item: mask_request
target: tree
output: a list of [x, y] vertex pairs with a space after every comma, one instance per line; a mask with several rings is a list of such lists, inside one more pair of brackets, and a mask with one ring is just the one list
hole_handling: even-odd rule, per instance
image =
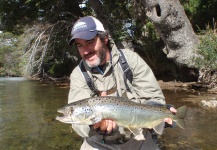
[[146, 8], [146, 13], [147, 15], [153, 22], [157, 31], [162, 39], [164, 41], [167, 53], [168, 58], [172, 59], [179, 65], [184, 65], [191, 66], [194, 64], [189, 64], [189, 60], [191, 60], [194, 55], [194, 50], [196, 46], [199, 42], [199, 40], [192, 28], [192, 27], [185, 13], [181, 4], [177, 0], [173, 0], [149, 1], [147, 0], [143, 3]]
[[[73, 23], [79, 16], [83, 16], [78, 1], [65, 0], [45, 1], [26, 0], [24, 1], [14, 1], [13, 4], [9, 2], [5, 2], [5, 6], [9, 6], [15, 8], [8, 10], [4, 7], [6, 16], [11, 13], [16, 19], [23, 16], [17, 16], [13, 14], [17, 11], [13, 11], [16, 10], [26, 4], [34, 3], [33, 7], [36, 15], [34, 17], [30, 17], [28, 13], [30, 11], [21, 10], [26, 13], [27, 18], [34, 20], [30, 23], [22, 23], [14, 21], [12, 24], [8, 24], [12, 28], [4, 28], [4, 30], [9, 30], [18, 31], [13, 29], [18, 26], [22, 27], [21, 33], [25, 31], [19, 39], [19, 48], [21, 52], [21, 56], [22, 60], [19, 64], [21, 68], [22, 75], [28, 77], [36, 77], [43, 78], [47, 76], [58, 77], [69, 76], [73, 67], [74, 67], [79, 59], [76, 55], [76, 51], [72, 48], [69, 48], [67, 44], [67, 39], [71, 29]], [[2, 21], [5, 26], [8, 23], [4, 18]]]
[[[22, 58], [26, 58], [21, 65], [25, 68], [29, 68], [25, 72], [30, 74], [30, 76], [35, 75], [42, 77], [46, 74], [53, 77], [59, 77], [64, 76], [64, 72], [67, 76], [79, 60], [75, 48], [71, 47], [69, 48], [67, 44], [67, 38], [73, 25], [78, 18], [87, 15], [92, 15], [98, 18], [110, 32], [111, 37], [120, 48], [126, 46], [130, 47], [140, 54], [152, 68], [155, 74], [164, 74], [168, 69], [175, 76], [182, 76], [180, 80], [187, 81], [195, 81], [198, 76], [198, 68], [190, 61], [192, 57], [197, 56], [197, 46], [200, 42], [197, 36], [194, 32], [181, 4], [176, 0], [142, 0], [122, 0], [118, 1], [112, 0], [86, 0], [88, 1], [78, 0], [74, 1], [68, 0], [43, 0], [39, 2], [35, 0], [22, 0], [18, 1], [0, 1], [0, 9], [1, 23], [5, 30], [23, 29], [16, 33], [21, 33], [24, 31], [21, 48], [23, 54]], [[216, 12], [210, 4], [216, 4], [216, 0], [209, 0], [208, 2], [197, 0], [181, 0], [187, 13], [190, 17], [190, 21], [192, 22], [200, 8], [207, 8], [212, 9], [212, 12]], [[205, 14], [205, 9], [201, 9], [201, 12]], [[194, 78], [188, 78], [190, 73]], [[69, 64], [73, 64], [70, 68]], [[194, 28], [197, 25], [193, 24]], [[195, 4], [193, 5], [186, 5], [188, 4]], [[24, 28], [27, 24], [28, 26]]]
[[[178, 70], [182, 80], [188, 81], [189, 80], [196, 80], [198, 76], [198, 72], [190, 61], [196, 54], [194, 50], [196, 46], [199, 42], [198, 38], [193, 30], [191, 25], [185, 13], [181, 4], [176, 0], [165, 1], [165, 0], [158, 1], [158, 0], [147, 1], [145, 0], [140, 3], [140, 1], [136, 0], [128, 2], [124, 1], [118, 1], [107, 0], [109, 1], [90, 0], [90, 5], [93, 9], [97, 17], [113, 32], [118, 30], [121, 31], [121, 28], [118, 26], [124, 27], [128, 22], [131, 26], [126, 30], [131, 31], [130, 37], [125, 36], [124, 41], [132, 40], [134, 44], [132, 44], [136, 51], [143, 55], [147, 57], [145, 58], [154, 71], [159, 73], [159, 65], [157, 65], [157, 55], [161, 61], [164, 57], [160, 50], [161, 44], [160, 37], [163, 41], [165, 45], [164, 52], [166, 51], [167, 55], [167, 58], [171, 59], [175, 62], [178, 67], [172, 67]], [[117, 37], [123, 37], [124, 33], [118, 35], [116, 31], [115, 33], [117, 34], [111, 33], [113, 38], [117, 43]], [[152, 28], [150, 21], [152, 22], [160, 38], [157, 37]], [[122, 10], [121, 14], [115, 10]], [[154, 59], [150, 58], [153, 54]], [[146, 53], [144, 54], [144, 49], [146, 49]], [[159, 51], [155, 51], [157, 47]], [[117, 9], [112, 9], [111, 6]], [[118, 18], [115, 14], [118, 13]], [[104, 5], [107, 4], [112, 4], [113, 5]], [[126, 9], [126, 12], [122, 11]], [[166, 61], [170, 63], [172, 62]], [[125, 9], [121, 8], [124, 7]], [[157, 45], [159, 46], [152, 46]]]

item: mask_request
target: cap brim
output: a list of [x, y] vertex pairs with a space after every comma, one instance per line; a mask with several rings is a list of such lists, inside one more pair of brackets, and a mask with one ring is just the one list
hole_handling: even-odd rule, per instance
[[78, 38], [77, 39], [89, 40], [93, 39], [96, 35], [98, 31], [94, 30], [96, 31], [85, 31], [77, 33], [74, 35], [73, 36], [70, 40], [69, 39], [68, 45], [72, 45], [74, 41], [74, 39]]

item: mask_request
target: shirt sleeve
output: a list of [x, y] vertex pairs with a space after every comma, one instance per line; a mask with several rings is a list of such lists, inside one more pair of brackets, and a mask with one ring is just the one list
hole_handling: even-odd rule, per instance
[[131, 69], [132, 69], [133, 75], [132, 87], [141, 103], [158, 103], [165, 104], [165, 99], [161, 89], [151, 69], [148, 65], [137, 53], [130, 51], [127, 55], [126, 53], [127, 60]]
[[86, 82], [84, 77], [83, 76], [82, 72], [81, 72], [79, 67], [77, 66], [73, 71], [70, 76], [70, 88], [68, 96], [68, 103], [74, 102], [82, 99], [91, 97], [91, 94], [92, 92], [88, 86]]

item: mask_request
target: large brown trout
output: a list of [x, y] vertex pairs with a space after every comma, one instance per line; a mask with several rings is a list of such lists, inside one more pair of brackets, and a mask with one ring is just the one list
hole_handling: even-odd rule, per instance
[[162, 134], [164, 129], [165, 124], [164, 119], [167, 118], [171, 118], [179, 127], [184, 128], [184, 119], [186, 112], [186, 106], [183, 106], [177, 109], [177, 113], [175, 115], [167, 109], [166, 105], [147, 105], [133, 102], [121, 97], [112, 97], [106, 96], [108, 97], [97, 97], [89, 98], [74, 102], [66, 105], [58, 110], [58, 112], [63, 113], [64, 116], [56, 117], [56, 119], [64, 123], [77, 124], [82, 124], [91, 125], [96, 123], [104, 119], [111, 119], [116, 121], [117, 125], [127, 128], [136, 135], [139, 128], [145, 128], [154, 129], [157, 134]]

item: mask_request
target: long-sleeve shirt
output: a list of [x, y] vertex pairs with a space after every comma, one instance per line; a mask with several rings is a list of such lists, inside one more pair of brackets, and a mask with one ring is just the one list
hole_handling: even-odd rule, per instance
[[[107, 91], [108, 96], [120, 96], [127, 95], [128, 99], [135, 102], [140, 103], [148, 104], [155, 103], [165, 104], [165, 99], [156, 79], [151, 69], [141, 57], [136, 53], [130, 50], [126, 49], [122, 50], [132, 72], [133, 76], [132, 85], [127, 79], [127, 84], [131, 90], [127, 90], [124, 81], [124, 74], [118, 61], [121, 54], [114, 44], [111, 51], [111, 55], [112, 59], [105, 64], [101, 71], [97, 70], [100, 68], [89, 68], [83, 60], [85, 68], [92, 79], [95, 88], [100, 91]], [[135, 150], [140, 149], [140, 147], [154, 146], [148, 130], [144, 129], [141, 129], [141, 134], [135, 136], [127, 129], [119, 127], [119, 131], [115, 133], [110, 136], [104, 136], [100, 135], [94, 131], [90, 130], [89, 125], [79, 125], [73, 124], [72, 126], [75, 132], [81, 136], [85, 139], [81, 149], [94, 149], [94, 147], [97, 149], [121, 149], [123, 148], [127, 150], [131, 146], [125, 146], [129, 144], [134, 147]], [[92, 97], [94, 94], [87, 84], [85, 79], [78, 65], [71, 74], [70, 79], [70, 89], [68, 99], [68, 103], [74, 102], [82, 99]], [[118, 138], [121, 142], [126, 144], [119, 144], [108, 142], [106, 142], [111, 144], [104, 144], [101, 142], [103, 138], [108, 141], [117, 141]], [[152, 143], [152, 145], [143, 145], [148, 143]]]

